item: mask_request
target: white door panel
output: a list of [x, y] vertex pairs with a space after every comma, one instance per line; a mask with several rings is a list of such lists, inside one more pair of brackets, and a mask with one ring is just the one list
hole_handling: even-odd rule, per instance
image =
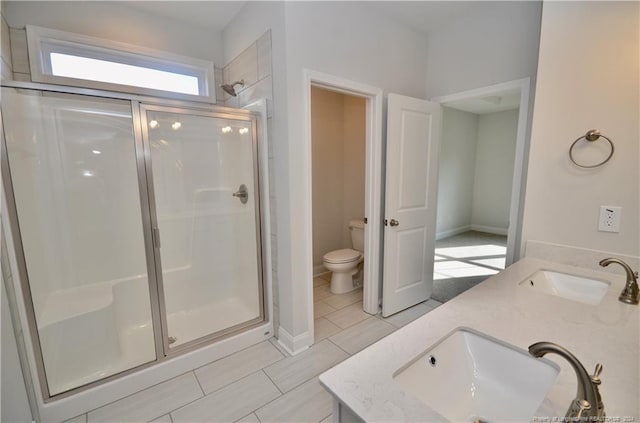
[[385, 218], [388, 222], [385, 227], [383, 297], [383, 316], [388, 316], [429, 298], [433, 287], [433, 254], [435, 238], [437, 178], [437, 165], [441, 120], [441, 106], [437, 103], [392, 94], [388, 95], [387, 129], [387, 153]]

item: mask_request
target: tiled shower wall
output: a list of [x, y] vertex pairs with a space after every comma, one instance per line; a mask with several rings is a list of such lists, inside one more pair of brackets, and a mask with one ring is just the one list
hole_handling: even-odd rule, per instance
[[1, 17], [1, 34], [0, 39], [1, 43], [1, 47], [0, 51], [1, 53], [0, 72], [2, 79], [12, 79], [13, 75], [12, 74], [11, 45], [10, 40], [10, 30], [8, 25], [3, 15]]
[[225, 106], [240, 108], [262, 98], [266, 99], [267, 107], [267, 130], [268, 146], [262, 146], [268, 148], [269, 184], [270, 189], [269, 198], [271, 223], [271, 252], [274, 317], [274, 330], [277, 336], [279, 321], [277, 258], [276, 241], [277, 237], [276, 218], [276, 204], [274, 170], [272, 129], [273, 115], [273, 92], [271, 59], [272, 55], [271, 48], [271, 31], [269, 30], [229, 63], [225, 65], [222, 71], [222, 82], [228, 84], [238, 81], [244, 81], [244, 86], [236, 85], [237, 96], [233, 97], [225, 92], [217, 94], [218, 98], [223, 100]]
[[26, 29], [7, 28], [9, 29], [10, 50], [11, 54], [10, 53], [13, 75], [13, 79], [19, 81], [31, 81], [27, 43]]

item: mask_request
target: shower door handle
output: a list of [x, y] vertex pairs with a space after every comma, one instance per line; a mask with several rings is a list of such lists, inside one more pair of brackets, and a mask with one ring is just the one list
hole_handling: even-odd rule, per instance
[[232, 194], [234, 197], [238, 197], [242, 204], [246, 204], [248, 200], [248, 192], [247, 188], [245, 184], [241, 184], [237, 192], [235, 192]]

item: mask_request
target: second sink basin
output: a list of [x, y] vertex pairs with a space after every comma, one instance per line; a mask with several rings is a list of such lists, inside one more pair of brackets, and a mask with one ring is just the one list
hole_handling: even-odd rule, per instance
[[539, 270], [518, 284], [522, 287], [538, 291], [544, 293], [591, 305], [595, 305], [599, 304], [610, 286], [609, 282], [558, 272], [547, 270]]
[[524, 421], [529, 422], [544, 399], [548, 390], [554, 383], [559, 372], [559, 366], [545, 359], [536, 359], [525, 351], [467, 328], [458, 328], [395, 373], [393, 378], [403, 389], [417, 398], [449, 420], [455, 422], [517, 422]]

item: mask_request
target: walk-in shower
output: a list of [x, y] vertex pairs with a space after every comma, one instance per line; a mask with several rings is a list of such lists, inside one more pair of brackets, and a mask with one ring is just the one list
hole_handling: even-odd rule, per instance
[[152, 99], [115, 99], [105, 95], [78, 95], [60, 90], [2, 87], [3, 154], [3, 177], [22, 295], [44, 401], [51, 401], [154, 364], [259, 326], [267, 320], [263, 264], [256, 115], [248, 111], [174, 102], [170, 107]]

